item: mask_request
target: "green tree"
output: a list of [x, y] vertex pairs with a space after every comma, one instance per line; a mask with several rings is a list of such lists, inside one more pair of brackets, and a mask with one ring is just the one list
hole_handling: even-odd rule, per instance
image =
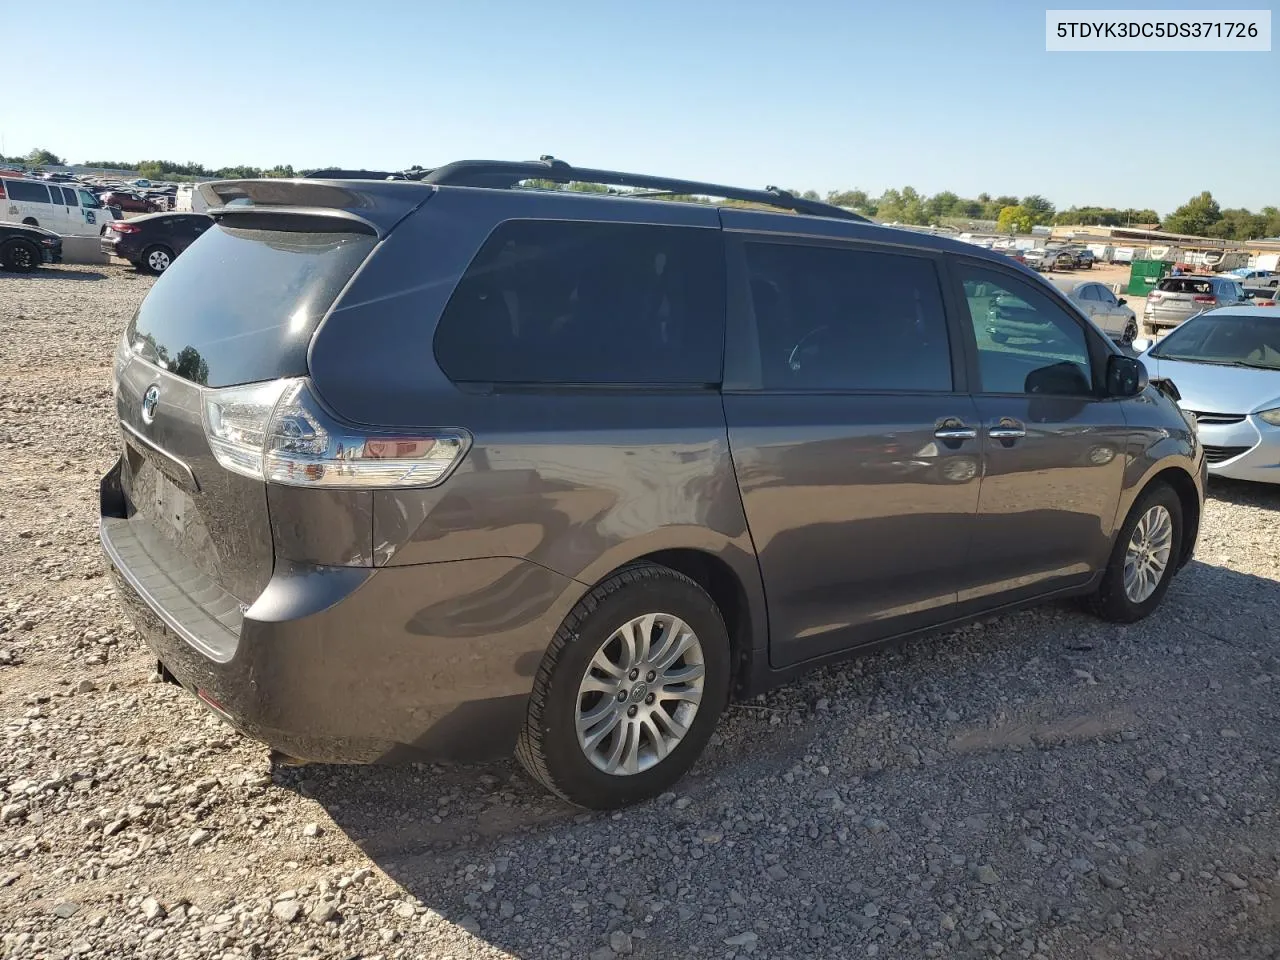
[[962, 201], [958, 195], [950, 191], [942, 191], [930, 197], [925, 203], [925, 211], [929, 222], [936, 223], [943, 217], [953, 215]]
[[1196, 235], [1207, 235], [1209, 228], [1222, 219], [1222, 213], [1217, 202], [1213, 198], [1210, 192], [1205, 191], [1192, 198], [1185, 204], [1175, 210], [1162, 224], [1167, 232]]
[[876, 201], [878, 219], [886, 222], [903, 222], [903, 196], [897, 189], [889, 188]]
[[1055, 210], [1054, 205], [1041, 195], [1030, 195], [1021, 199], [1020, 205], [1031, 215], [1035, 224], [1050, 224], [1053, 220]]
[[64, 165], [66, 160], [45, 148], [36, 148], [31, 150], [25, 159], [27, 163], [34, 166], [55, 165]]
[[1280, 208], [1273, 206], [1268, 206], [1261, 209], [1260, 215], [1264, 218], [1264, 235], [1268, 237], [1276, 237], [1280, 236]]
[[926, 212], [924, 198], [913, 187], [907, 186], [902, 189], [902, 203], [903, 209], [901, 219], [903, 223], [915, 225], [922, 225], [929, 222]]
[[1001, 210], [1008, 206], [1015, 206], [1019, 205], [1019, 199], [1014, 196], [1004, 195], [993, 198], [983, 194], [989, 198], [983, 202], [983, 215], [985, 219], [996, 220]]
[[1244, 240], [1256, 239], [1266, 235], [1267, 219], [1263, 214], [1255, 214], [1244, 208], [1234, 208], [1222, 210], [1222, 218], [1208, 227], [1207, 236], [1225, 239]]
[[838, 206], [850, 208], [868, 215], [874, 215], [877, 211], [876, 205], [863, 190], [849, 190], [845, 191], [829, 191], [825, 201]]
[[1008, 205], [1001, 209], [997, 217], [996, 231], [1002, 233], [1029, 233], [1035, 223], [1033, 213], [1020, 205]]

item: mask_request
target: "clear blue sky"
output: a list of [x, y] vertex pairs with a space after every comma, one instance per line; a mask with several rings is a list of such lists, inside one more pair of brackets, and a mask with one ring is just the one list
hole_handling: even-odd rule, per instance
[[[1201, 189], [1209, 189], [1224, 207], [1280, 204], [1280, 53], [1046, 53], [1045, 8], [1066, 2], [863, 2], [859, 0], [656, 0], [639, 6], [598, 0], [433, 0], [429, 2], [230, 0], [198, 5], [62, 0], [52, 21], [41, 3], [6, 4], [4, 32], [11, 75], [40, 79], [10, 87], [0, 104], [0, 136], [9, 155], [41, 146], [72, 159], [165, 159], [230, 164], [396, 168], [466, 158], [531, 158], [548, 152], [580, 165], [628, 169], [759, 187], [776, 184], [802, 189], [915, 187], [923, 192], [1044, 194], [1061, 207], [1076, 204], [1152, 207], [1163, 215]], [[1169, 116], [1195, 116], [1206, 134], [1170, 132]], [[1246, 7], [1250, 3], [1135, 3], [1123, 7]]]

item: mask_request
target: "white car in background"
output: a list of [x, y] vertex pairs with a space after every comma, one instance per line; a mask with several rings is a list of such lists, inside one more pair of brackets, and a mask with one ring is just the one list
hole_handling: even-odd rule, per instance
[[1179, 405], [1194, 417], [1211, 475], [1280, 484], [1280, 307], [1224, 307], [1189, 318], [1153, 346], [1145, 339], [1134, 341], [1151, 378], [1171, 380], [1180, 395]]
[[0, 177], [0, 220], [34, 226], [65, 236], [98, 236], [107, 223], [115, 219], [111, 211], [104, 207], [93, 192], [78, 184], [64, 184], [41, 181], [20, 177]]

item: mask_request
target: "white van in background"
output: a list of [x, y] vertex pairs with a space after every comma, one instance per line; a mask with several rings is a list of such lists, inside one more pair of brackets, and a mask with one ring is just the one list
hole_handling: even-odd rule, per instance
[[0, 182], [0, 220], [36, 226], [66, 236], [98, 236], [107, 222], [115, 219], [111, 212], [103, 206], [93, 193], [78, 184], [62, 184], [19, 178], [1, 177]]
[[201, 213], [207, 210], [208, 205], [197, 188], [200, 184], [188, 183], [183, 183], [178, 185], [174, 201], [173, 209], [177, 211]]

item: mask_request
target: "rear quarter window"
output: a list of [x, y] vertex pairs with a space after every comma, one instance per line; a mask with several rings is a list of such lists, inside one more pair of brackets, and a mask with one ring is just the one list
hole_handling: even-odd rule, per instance
[[720, 382], [724, 332], [724, 258], [720, 233], [716, 229], [578, 221], [514, 220], [500, 224], [483, 244], [447, 303], [435, 335], [435, 353], [442, 370], [454, 381], [502, 383], [633, 384], [704, 384]]
[[[19, 180], [7, 180], [5, 184], [8, 199], [16, 201], [49, 203], [49, 188], [42, 184]], [[61, 198], [59, 193], [59, 203]]]

